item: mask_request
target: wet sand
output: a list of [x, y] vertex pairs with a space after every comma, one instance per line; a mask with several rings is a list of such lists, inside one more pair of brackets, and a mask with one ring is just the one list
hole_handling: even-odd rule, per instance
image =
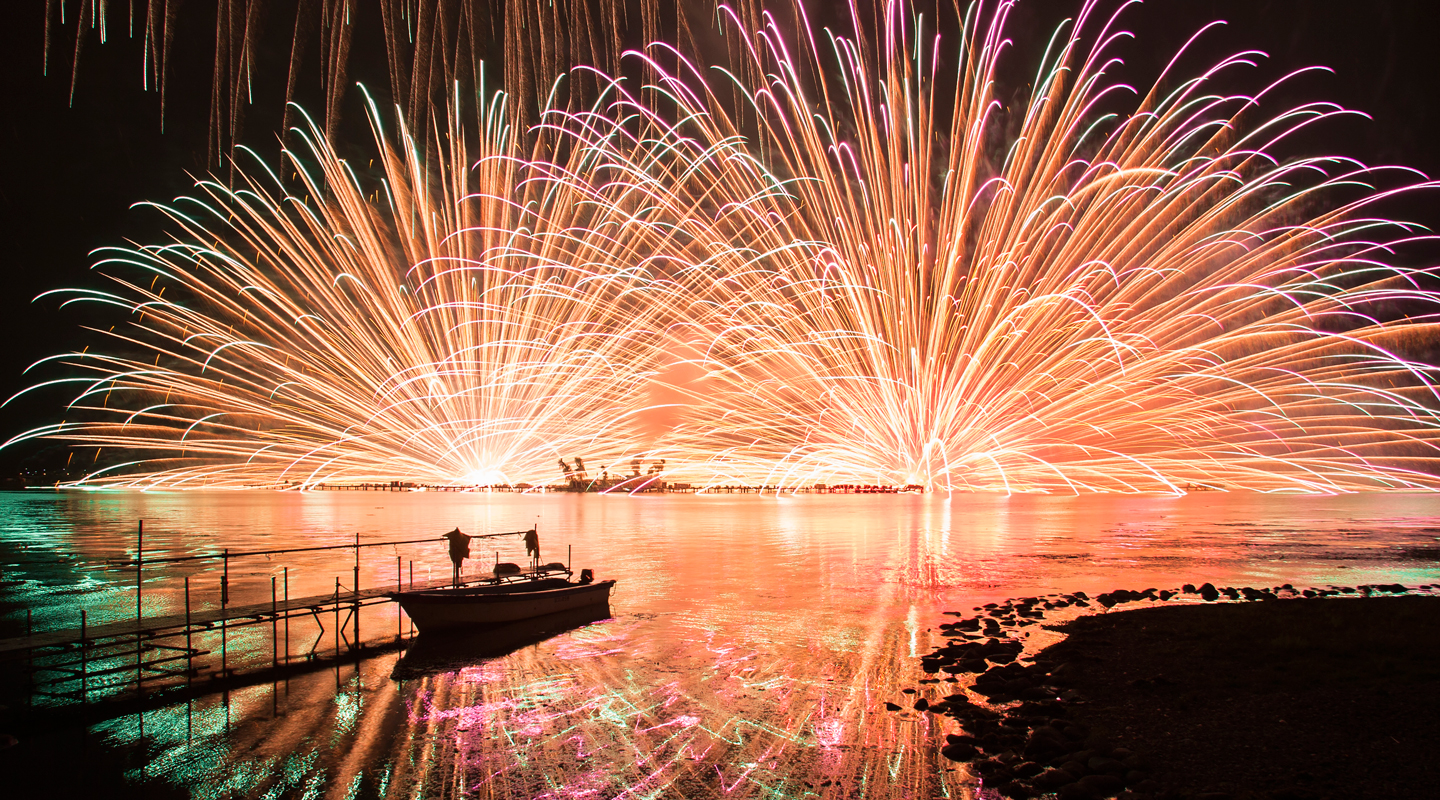
[[1147, 761], [1159, 796], [1281, 800], [1317, 798], [1431, 798], [1436, 796], [1435, 746], [1440, 745], [1440, 597], [1334, 598], [1152, 608], [1078, 618], [1062, 627], [1069, 637], [1043, 654], [1052, 671], [1067, 663], [1073, 676], [1058, 679], [1082, 697], [1070, 716], [1089, 728], [1096, 747], [1123, 747]]

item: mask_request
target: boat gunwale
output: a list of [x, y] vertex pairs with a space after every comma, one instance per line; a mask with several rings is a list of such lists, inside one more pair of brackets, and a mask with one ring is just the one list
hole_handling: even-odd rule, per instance
[[526, 591], [492, 591], [522, 585], [518, 582], [490, 586], [427, 590], [411, 592], [393, 592], [389, 595], [403, 604], [407, 601], [418, 601], [423, 604], [451, 604], [455, 603], [478, 604], [488, 604], [504, 602], [522, 602], [530, 599], [569, 593], [580, 593], [585, 590], [605, 588], [607, 594], [616, 582], [613, 578], [583, 584], [566, 582], [564, 586]]

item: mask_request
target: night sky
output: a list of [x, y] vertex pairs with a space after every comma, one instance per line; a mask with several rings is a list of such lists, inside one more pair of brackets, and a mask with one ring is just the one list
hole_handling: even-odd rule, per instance
[[[190, 190], [190, 174], [207, 172], [206, 139], [214, 34], [207, 3], [186, 4], [163, 132], [158, 95], [142, 89], [140, 39], [126, 39], [126, 2], [113, 2], [111, 41], [103, 46], [92, 36], [85, 45], [73, 105], [69, 101], [74, 32], [57, 35], [49, 77], [42, 74], [44, 0], [26, 0], [8, 7], [0, 56], [6, 104], [0, 131], [5, 155], [0, 190], [1, 259], [6, 283], [0, 302], [0, 395], [8, 397], [33, 382], [20, 372], [37, 359], [99, 339], [81, 330], [84, 315], [59, 308], [53, 299], [31, 302], [41, 292], [59, 287], [104, 285], [90, 270], [92, 249], [132, 240], [150, 242], [163, 239], [158, 213], [129, 207], [142, 200], [166, 201]], [[1138, 38], [1120, 50], [1139, 73], [1159, 68], [1198, 27], [1215, 18], [1231, 22], [1202, 48], [1207, 57], [1254, 47], [1272, 56], [1267, 66], [1225, 86], [1236, 91], [1258, 90], [1262, 80], [1302, 66], [1322, 63], [1337, 74], [1308, 76], [1290, 89], [1290, 100], [1331, 100], [1375, 118], [1334, 123], [1299, 143], [1313, 153], [1343, 153], [1367, 162], [1408, 164], [1432, 176], [1440, 175], [1440, 47], [1436, 47], [1440, 8], [1412, 0], [1379, 0], [1367, 3], [1290, 0], [1153, 0], [1127, 17]], [[254, 107], [249, 110], [241, 141], [273, 155], [283, 102], [283, 70], [294, 3], [270, 3], [272, 21], [262, 53]], [[57, 418], [67, 397], [52, 392], [0, 409], [0, 439]], [[1024, 2], [1010, 33], [1017, 39], [1032, 31], [1041, 47], [1058, 13], [1079, 7], [1077, 2]], [[374, 85], [384, 84], [383, 55], [374, 31], [358, 29], [350, 76]], [[1440, 192], [1386, 210], [1391, 215], [1440, 227]], [[0, 474], [13, 474], [38, 448], [0, 451]], [[318, 78], [311, 77], [300, 96], [318, 109]], [[1033, 73], [1034, 63], [1011, 63], [1017, 71]], [[1405, 258], [1440, 260], [1419, 251]], [[1203, 59], [1190, 59], [1193, 74]]]

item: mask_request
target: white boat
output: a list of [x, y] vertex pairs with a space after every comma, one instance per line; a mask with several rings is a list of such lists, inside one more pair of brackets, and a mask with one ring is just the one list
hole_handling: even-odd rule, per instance
[[578, 582], [564, 577], [544, 577], [466, 587], [391, 593], [422, 634], [439, 630], [503, 624], [608, 603], [614, 580], [590, 581], [587, 569]]

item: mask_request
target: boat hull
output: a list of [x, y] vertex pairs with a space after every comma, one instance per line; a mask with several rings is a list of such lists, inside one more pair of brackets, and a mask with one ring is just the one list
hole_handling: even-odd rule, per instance
[[608, 603], [614, 580], [607, 580], [586, 584], [575, 584], [561, 579], [471, 588], [397, 593], [393, 595], [421, 633], [507, 623]]

